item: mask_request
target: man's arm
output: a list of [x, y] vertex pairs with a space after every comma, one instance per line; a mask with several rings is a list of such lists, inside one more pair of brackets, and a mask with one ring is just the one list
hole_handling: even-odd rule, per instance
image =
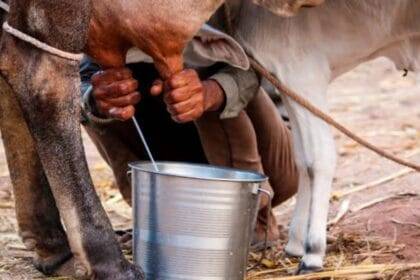
[[256, 73], [251, 69], [246, 71], [236, 68], [230, 66], [226, 66], [217, 73], [210, 77], [209, 79], [217, 81], [217, 82], [224, 91], [225, 99], [225, 105], [223, 109], [222, 107], [220, 117], [223, 119], [237, 117], [241, 111], [245, 109], [250, 101], [254, 98], [257, 93], [260, 86], [260, 79]]

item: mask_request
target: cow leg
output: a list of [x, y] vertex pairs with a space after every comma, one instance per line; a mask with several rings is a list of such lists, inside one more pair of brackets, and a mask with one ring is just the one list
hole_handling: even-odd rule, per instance
[[[326, 247], [326, 233], [330, 194], [336, 163], [335, 143], [329, 126], [325, 123], [300, 106], [286, 98], [285, 105], [290, 115], [298, 167], [300, 171], [300, 182], [297, 203], [290, 229], [290, 241], [286, 248], [287, 252], [297, 255], [303, 254], [300, 273], [322, 269]], [[307, 98], [322, 110], [327, 111], [327, 104], [325, 95], [328, 83], [328, 79], [323, 79], [322, 75], [315, 74], [308, 77], [303, 84], [301, 80], [295, 80], [301, 75], [292, 76], [288, 81], [289, 85], [299, 93]], [[321, 69], [316, 68], [311, 73], [322, 73]], [[309, 69], [305, 69], [306, 71], [297, 73], [308, 73]]]
[[24, 243], [29, 250], [34, 250], [36, 254], [34, 261], [36, 267], [45, 274], [50, 274], [60, 265], [71, 257], [71, 253], [65, 232], [62, 226], [59, 214], [47, 180], [45, 175], [31, 136], [23, 117], [15, 96], [9, 85], [0, 77], [0, 95], [1, 105], [0, 124], [2, 136], [14, 191], [17, 217], [20, 235]]
[[142, 271], [124, 259], [109, 220], [94, 189], [85, 158], [81, 137], [81, 131], [79, 123], [80, 113], [80, 108], [78, 104], [80, 79], [78, 72], [78, 63], [70, 63], [62, 59], [47, 55], [37, 50], [27, 48], [21, 44], [17, 46], [13, 38], [3, 37], [1, 69], [15, 92], [31, 133], [35, 141], [38, 152], [58, 208], [66, 229], [71, 249], [76, 261], [75, 269], [78, 277], [89, 277], [97, 279], [144, 279]]

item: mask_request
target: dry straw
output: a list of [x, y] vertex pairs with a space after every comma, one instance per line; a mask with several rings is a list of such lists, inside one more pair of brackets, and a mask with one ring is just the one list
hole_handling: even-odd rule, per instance
[[[268, 278], [262, 276], [269, 274], [273, 274], [277, 272], [282, 272], [287, 268], [280, 268], [279, 270], [275, 270], [263, 271], [255, 274], [255, 275], [248, 278], [250, 280], [265, 279], [263, 280], [302, 280], [325, 279], [376, 279], [384, 277], [391, 275], [395, 275], [396, 273], [416, 269], [420, 269], [420, 263], [412, 263], [408, 264], [383, 264], [361, 265], [343, 267], [335, 270], [328, 270], [321, 272], [304, 275], [295, 276], [277, 277], [272, 276]], [[291, 269], [295, 267], [290, 267]]]

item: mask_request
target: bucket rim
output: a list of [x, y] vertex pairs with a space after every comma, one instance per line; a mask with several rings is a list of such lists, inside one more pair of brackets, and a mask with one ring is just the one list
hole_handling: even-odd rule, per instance
[[[137, 161], [127, 164], [132, 170], [144, 172], [159, 175], [175, 177], [179, 178], [196, 179], [210, 181], [228, 182], [251, 183], [261, 183], [267, 181], [268, 177], [258, 172], [228, 167], [219, 166], [207, 164], [202, 164], [181, 162], [161, 161], [156, 162], [157, 165], [172, 165], [191, 166], [214, 169], [222, 171], [228, 171], [251, 175], [255, 178], [225, 178], [205, 176], [195, 175], [183, 175], [169, 172], [155, 171], [151, 162], [149, 161]], [[143, 168], [138, 165], [143, 165]], [[146, 168], [147, 165], [150, 168]]]

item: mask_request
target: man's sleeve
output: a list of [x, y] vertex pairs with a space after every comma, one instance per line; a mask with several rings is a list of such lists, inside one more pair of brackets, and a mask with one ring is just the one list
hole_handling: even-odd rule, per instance
[[101, 70], [100, 66], [91, 61], [91, 59], [85, 56], [80, 65], [81, 86], [81, 94], [83, 95], [86, 91], [91, 85], [91, 77], [96, 73]]
[[229, 66], [227, 66], [209, 78], [218, 82], [224, 91], [226, 98], [225, 107], [220, 116], [220, 118], [224, 119], [237, 117], [241, 111], [245, 109], [250, 101], [254, 98], [257, 93], [260, 86], [260, 79], [253, 69], [247, 70], [247, 71]]
[[[81, 123], [85, 125], [91, 123], [93, 118], [98, 120], [101, 118], [97, 117], [96, 105], [91, 95], [92, 90], [91, 79], [94, 74], [101, 70], [100, 66], [92, 61], [91, 59], [85, 56], [80, 65], [80, 70], [81, 84], [80, 88], [82, 109]], [[107, 121], [106, 119], [102, 119], [100, 120]]]

